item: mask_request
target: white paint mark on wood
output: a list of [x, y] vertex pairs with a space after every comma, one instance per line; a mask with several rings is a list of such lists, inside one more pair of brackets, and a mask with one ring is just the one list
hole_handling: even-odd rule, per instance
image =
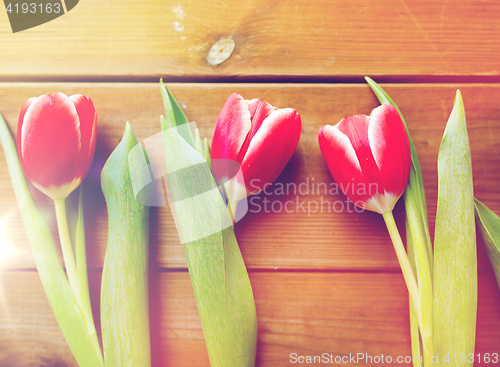
[[176, 21], [172, 24], [174, 24], [174, 30], [178, 32], [183, 32], [184, 30], [184, 26], [183, 26], [178, 22]]
[[177, 6], [172, 7], [172, 10], [177, 17], [178, 19], [182, 20], [187, 16], [179, 3]]
[[235, 48], [235, 41], [230, 37], [223, 37], [212, 46], [208, 54], [206, 59], [209, 65], [214, 66], [219, 65], [225, 61], [230, 57], [233, 52]]

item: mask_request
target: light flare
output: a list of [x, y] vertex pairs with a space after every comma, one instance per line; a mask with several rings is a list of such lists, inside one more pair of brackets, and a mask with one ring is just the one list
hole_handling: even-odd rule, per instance
[[0, 268], [4, 267], [5, 265], [9, 263], [9, 260], [16, 256], [20, 253], [19, 249], [13, 244], [11, 239], [8, 235], [6, 228], [10, 218], [10, 215], [0, 220]]

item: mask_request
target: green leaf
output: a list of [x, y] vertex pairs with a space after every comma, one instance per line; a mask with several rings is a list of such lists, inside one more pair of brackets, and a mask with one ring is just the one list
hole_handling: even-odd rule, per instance
[[[365, 79], [381, 103], [387, 103], [393, 105], [399, 113], [401, 119], [405, 125], [410, 145], [412, 167], [411, 165], [409, 182], [404, 194], [406, 212], [407, 240], [407, 250], [410, 262], [417, 277], [419, 292], [421, 312], [421, 320], [416, 320], [414, 315], [411, 311], [412, 339], [412, 349], [414, 355], [421, 355], [420, 342], [413, 326], [418, 322], [422, 327], [421, 333], [424, 350], [424, 363], [428, 364], [428, 355], [434, 354], [433, 339], [433, 295], [432, 282], [433, 254], [427, 215], [427, 208], [422, 174], [417, 154], [405, 120], [399, 108], [385, 91], [369, 77], [365, 77]], [[414, 363], [416, 367], [420, 364]]]
[[430, 239], [426, 238], [427, 232], [425, 231], [427, 222], [422, 223], [422, 210], [419, 205], [419, 200], [415, 197], [417, 192], [408, 186], [405, 192], [405, 200], [407, 231], [407, 242], [408, 254], [412, 256], [410, 260], [416, 270], [421, 306], [421, 323], [422, 327], [421, 334], [425, 361], [425, 365], [429, 365], [429, 355], [434, 355], [433, 298], [433, 289], [431, 265], [429, 262], [429, 255], [427, 251], [426, 243], [430, 243]]
[[475, 211], [482, 237], [484, 241], [488, 256], [494, 270], [497, 281], [500, 288], [500, 217], [498, 216], [485, 205], [475, 198]]
[[[379, 100], [380, 103], [387, 103], [393, 105], [399, 113], [400, 117], [404, 124], [408, 135], [410, 146], [412, 166], [410, 173], [410, 178], [407, 190], [405, 191], [411, 190], [412, 202], [416, 207], [415, 209], [418, 213], [419, 221], [418, 226], [420, 227], [417, 231], [423, 231], [425, 238], [427, 251], [429, 259], [429, 263], [432, 270], [432, 246], [430, 238], [430, 232], [428, 227], [427, 208], [422, 174], [417, 153], [406, 122], [403, 115], [396, 104], [386, 92], [375, 82], [370, 77], [365, 77], [365, 79]], [[414, 228], [415, 224], [412, 224], [410, 231]], [[408, 202], [405, 194], [405, 204]]]
[[[138, 143], [128, 122], [123, 138], [106, 162], [101, 175], [101, 183], [108, 210], [108, 239], [102, 277], [101, 302], [101, 317], [104, 352], [106, 367], [119, 366], [151, 366], [148, 297], [148, 261], [149, 207], [141, 205], [137, 202], [133, 192], [129, 168], [129, 164], [140, 167], [140, 162], [135, 165], [134, 159], [139, 157], [128, 154]], [[149, 174], [149, 172], [133, 172], [137, 174]]]
[[[413, 359], [413, 367], [421, 367], [422, 363], [417, 357], [423, 357], [422, 345], [420, 336], [419, 331], [419, 321], [415, 313], [415, 311], [411, 301], [410, 302], [409, 307], [410, 323], [411, 345]], [[408, 234], [407, 237], [407, 251], [409, 260], [414, 274], [417, 274], [414, 251], [414, 247], [411, 235]], [[409, 233], [410, 229], [410, 225], [407, 216], [405, 221], [407, 234]]]
[[94, 338], [85, 326], [85, 318], [79, 308], [77, 302], [60, 261], [51, 232], [34, 201], [29, 190], [22, 170], [13, 139], [2, 116], [0, 114], [0, 137], [4, 150], [10, 175], [18, 204], [41, 281], [46, 294], [57, 321], [68, 344], [80, 367], [89, 367], [104, 366], [100, 349], [95, 348]]
[[[440, 357], [448, 353], [457, 355], [474, 353], [477, 305], [477, 274], [476, 243], [471, 156], [466, 125], [464, 106], [461, 94], [457, 91], [453, 109], [449, 118], [440, 147], [438, 159], [438, 199], [435, 230], [434, 257], [434, 320], [436, 351]], [[462, 363], [458, 360], [447, 363], [440, 359], [440, 366], [472, 366], [472, 362]]]
[[195, 142], [187, 117], [175, 98], [171, 92], [164, 84], [162, 79], [160, 79], [160, 83], [161, 93], [164, 105], [166, 116], [167, 121], [174, 126], [178, 126], [177, 127], [179, 134], [183, 137], [186, 142], [193, 147], [195, 147]]
[[192, 284], [206, 343], [211, 366], [230, 367], [250, 367], [255, 365], [257, 330], [256, 313], [252, 290], [244, 262], [235, 237], [227, 209], [204, 158], [179, 135], [175, 128], [170, 127], [164, 118], [162, 124], [169, 185], [171, 190], [174, 209], [178, 224], [181, 241], [183, 243]]
[[202, 157], [206, 156], [205, 155], [202, 142], [199, 134], [199, 130], [197, 128], [195, 131], [195, 147], [197, 151], [200, 155]]

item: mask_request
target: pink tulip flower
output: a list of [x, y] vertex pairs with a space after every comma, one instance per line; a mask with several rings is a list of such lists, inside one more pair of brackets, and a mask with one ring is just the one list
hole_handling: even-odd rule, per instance
[[56, 93], [52, 95], [45, 95], [27, 100], [23, 106], [20, 114], [17, 131], [17, 145], [18, 153], [23, 170], [28, 179], [39, 189], [53, 199], [66, 198], [84, 179], [91, 165], [95, 151], [96, 137], [96, 111], [90, 97], [75, 95], [69, 97], [62, 93]]
[[[216, 124], [211, 147], [211, 156], [212, 162], [227, 160], [236, 164], [220, 164], [212, 165], [213, 174], [217, 180], [224, 183], [226, 194], [230, 202], [236, 202], [248, 196], [258, 193], [275, 181], [290, 159], [297, 146], [302, 128], [300, 115], [293, 109], [289, 108], [279, 109], [266, 102], [257, 99], [245, 100], [239, 95], [235, 93], [229, 97], [221, 111]], [[236, 172], [241, 167], [240, 175]]]
[[334, 126], [326, 125], [319, 130], [319, 146], [332, 176], [344, 194], [355, 204], [362, 208], [380, 213], [391, 211], [406, 188], [409, 178], [411, 163], [411, 156], [408, 136], [404, 125], [397, 111], [392, 105], [383, 104], [372, 111], [371, 116], [355, 115], [343, 119]]

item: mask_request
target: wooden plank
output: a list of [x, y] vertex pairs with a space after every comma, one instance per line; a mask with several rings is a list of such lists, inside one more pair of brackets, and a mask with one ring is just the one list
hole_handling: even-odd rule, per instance
[[[271, 2], [263, 0], [189, 1], [181, 0], [173, 2], [130, 0], [110, 1], [89, 0], [81, 2], [69, 13], [53, 21], [12, 35], [6, 12], [0, 12], [0, 42], [3, 56], [0, 62], [0, 78], [30, 81], [34, 77], [50, 80], [117, 78], [157, 78], [161, 76], [172, 78], [230, 78], [317, 77], [321, 78], [356, 77], [367, 75], [404, 76], [492, 76], [498, 78], [500, 58], [497, 45], [500, 34], [500, 24], [497, 16], [500, 12], [500, 3], [492, 1], [462, 0], [451, 3], [447, 0], [399, 1], [341, 0], [298, 0]], [[227, 61], [218, 66], [210, 66], [206, 59], [211, 47], [223, 37], [231, 37], [235, 42], [235, 50]]]
[[[289, 200], [295, 202], [293, 212], [250, 213], [236, 226], [237, 237], [247, 265], [251, 268], [310, 269], [350, 269], [398, 271], [399, 267], [381, 216], [368, 212], [361, 213], [335, 212], [325, 204], [323, 211], [307, 214], [307, 203], [321, 202], [321, 198], [346, 205], [343, 194], [327, 195], [312, 191], [312, 183], [333, 183], [318, 147], [317, 132], [322, 125], [337, 122], [343, 117], [358, 113], [368, 114], [378, 103], [366, 85], [320, 84], [171, 84], [172, 91], [184, 106], [189, 119], [196, 122], [203, 136], [211, 137], [217, 116], [226, 98], [236, 90], [248, 99], [259, 97], [281, 107], [292, 106], [300, 112], [303, 122], [303, 133], [297, 150], [277, 182], [284, 184], [293, 183], [303, 191], [284, 195], [262, 193], [250, 200], [249, 211], [256, 211], [265, 199], [275, 204], [275, 209]], [[83, 93], [93, 98], [98, 111], [98, 132], [97, 153], [92, 170], [85, 182], [85, 207], [89, 264], [95, 267], [102, 267], [107, 233], [106, 207], [99, 187], [99, 171], [123, 133], [125, 121], [130, 121], [139, 141], [159, 132], [159, 115], [163, 113], [158, 84], [95, 84], [62, 83], [16, 84], [0, 83], [0, 109], [14, 132], [17, 122], [17, 116], [24, 101], [31, 96], [62, 91], [68, 94]], [[436, 167], [438, 148], [453, 101], [456, 85], [385, 85], [386, 89], [400, 106], [408, 122], [421, 160], [427, 193], [430, 224], [433, 231], [437, 190]], [[500, 214], [500, 156], [498, 149], [500, 138], [500, 85], [460, 85], [465, 102], [472, 152], [476, 196]], [[17, 252], [1, 260], [6, 268], [35, 268], [32, 259], [2, 151], [0, 155], [0, 218], [3, 224], [2, 234]], [[151, 229], [151, 245], [159, 266], [167, 268], [186, 268], [186, 262], [168, 207], [152, 208]], [[34, 189], [34, 194], [57, 239], [53, 205], [50, 199]], [[479, 265], [482, 272], [490, 267], [483, 248], [479, 241]], [[400, 203], [396, 208], [396, 218], [401, 227], [404, 222], [404, 208]], [[296, 206], [305, 201], [304, 210]], [[275, 193], [275, 184], [270, 190]]]
[[[411, 354], [410, 345], [407, 292], [401, 274], [363, 273], [306, 273], [253, 272], [250, 276], [255, 295], [259, 324], [259, 336], [257, 366], [261, 367], [290, 365], [290, 354], [295, 353], [300, 356], [331, 354], [335, 357], [359, 353], [366, 353], [372, 356], [406, 356]], [[37, 272], [23, 272], [1, 271], [0, 275], [1, 297], [0, 312], [0, 365], [48, 365], [73, 366], [75, 363], [58, 328], [42, 289]], [[154, 366], [164, 366], [209, 367], [208, 360], [188, 272], [160, 272], [152, 275], [152, 310], [151, 317]], [[480, 276], [476, 353], [498, 353], [500, 342], [500, 294], [494, 279], [486, 276]], [[100, 272], [93, 272], [91, 276], [92, 301], [97, 315], [98, 293]], [[360, 361], [359, 366], [378, 365]], [[17, 356], [16, 362], [9, 362], [12, 356]]]

